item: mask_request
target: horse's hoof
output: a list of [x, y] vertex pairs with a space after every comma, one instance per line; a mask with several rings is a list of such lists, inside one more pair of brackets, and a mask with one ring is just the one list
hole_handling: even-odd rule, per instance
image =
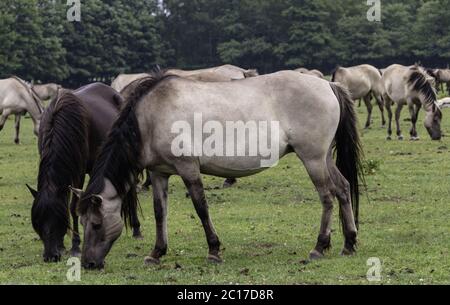
[[210, 263], [216, 264], [220, 264], [224, 262], [223, 261], [220, 257], [221, 256], [209, 254], [207, 258], [207, 261]]
[[133, 235], [133, 238], [137, 240], [143, 240], [144, 238], [142, 234], [140, 233], [138, 234]]
[[411, 137], [411, 139], [409, 140], [414, 141], [418, 141], [421, 139], [418, 137]]
[[151, 257], [152, 256], [146, 256], [144, 260], [144, 264], [147, 266], [152, 266], [161, 264], [160, 263], [160, 259]]
[[341, 256], [353, 256], [355, 253], [355, 251], [346, 249], [345, 247], [341, 252]]
[[404, 137], [402, 136], [398, 136], [398, 140], [401, 141], [405, 140], [404, 139]]
[[387, 141], [391, 141], [392, 139], [391, 135], [390, 137], [389, 135], [386, 139]]
[[316, 250], [312, 250], [309, 255], [309, 258], [311, 261], [323, 259], [325, 257], [324, 254], [323, 254]]
[[15, 139], [14, 142], [17, 146], [18, 145], [20, 144], [20, 140], [19, 139]]

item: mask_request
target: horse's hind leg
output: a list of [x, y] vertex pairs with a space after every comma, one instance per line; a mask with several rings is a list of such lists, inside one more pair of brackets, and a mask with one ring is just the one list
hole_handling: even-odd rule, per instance
[[15, 117], [15, 129], [16, 133], [15, 134], [15, 138], [14, 140], [15, 144], [19, 144], [20, 142], [19, 136], [20, 130], [20, 128], [21, 114], [16, 114]]
[[197, 166], [193, 164], [184, 164], [181, 166], [177, 166], [177, 171], [182, 178], [188, 190], [197, 213], [202, 223], [205, 233], [207, 241], [209, 247], [208, 260], [214, 263], [218, 263], [222, 262], [220, 255], [220, 242], [215, 230], [210, 216], [207, 202], [201, 177], [200, 172]]
[[153, 195], [154, 211], [156, 223], [156, 240], [154, 248], [151, 254], [145, 258], [145, 264], [160, 264], [160, 258], [167, 253], [168, 243], [167, 220], [167, 211], [168, 183], [169, 177], [152, 171], [152, 180], [153, 188], [152, 186]]
[[334, 163], [330, 153], [328, 161], [330, 173], [336, 187], [336, 196], [338, 199], [340, 206], [340, 216], [345, 240], [344, 247], [342, 251], [342, 255], [350, 255], [355, 252], [355, 248], [357, 241], [357, 229], [354, 216], [351, 202], [350, 185], [340, 172]]
[[131, 213], [131, 226], [133, 230], [133, 238], [138, 239], [142, 239], [143, 237], [141, 233], [140, 226], [141, 226], [140, 223], [138, 216], [138, 208], [136, 207], [130, 211]]
[[148, 170], [144, 171], [146, 172], [146, 179], [143, 185], [142, 184], [142, 189], [147, 190], [149, 190], [151, 185], [152, 185], [151, 174], [152, 173]]
[[371, 119], [373, 108], [371, 101], [371, 93], [370, 93], [363, 98], [366, 106], [367, 107], [368, 115], [366, 124], [365, 128], [368, 129], [370, 127], [371, 123]]
[[323, 207], [320, 231], [315, 249], [310, 252], [310, 259], [319, 259], [324, 257], [325, 251], [331, 248], [331, 224], [333, 208], [333, 203], [335, 196], [335, 186], [330, 175], [327, 164], [325, 155], [321, 158], [310, 160], [302, 160], [305, 166], [311, 179], [315, 186], [319, 194]]

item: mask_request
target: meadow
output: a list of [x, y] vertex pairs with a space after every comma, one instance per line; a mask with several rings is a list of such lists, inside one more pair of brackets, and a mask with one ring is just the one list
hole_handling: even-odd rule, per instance
[[[212, 218], [222, 242], [224, 264], [213, 265], [206, 262], [207, 246], [202, 227], [191, 202], [185, 195], [185, 189], [178, 177], [171, 177], [169, 195], [169, 250], [159, 266], [144, 266], [143, 260], [153, 247], [155, 235], [151, 192], [141, 193], [143, 240], [133, 240], [130, 231], [124, 232], [109, 254], [104, 271], [82, 271], [80, 284], [450, 284], [450, 111], [444, 111], [443, 130], [446, 135], [441, 142], [431, 142], [423, 126], [423, 111], [420, 120], [419, 129], [420, 141], [386, 141], [386, 130], [380, 127], [379, 111], [374, 110], [373, 127], [361, 133], [366, 157], [367, 191], [362, 196], [358, 253], [350, 258], [338, 256], [343, 244], [336, 203], [334, 215], [333, 247], [322, 261], [307, 262], [308, 254], [315, 244], [320, 223], [321, 207], [317, 193], [299, 160], [293, 154], [282, 160], [279, 166], [256, 176], [240, 180], [236, 188], [221, 189], [223, 179], [204, 177]], [[35, 186], [38, 167], [37, 139], [33, 136], [31, 119], [24, 119], [22, 127], [22, 142], [18, 146], [13, 143], [13, 121], [9, 120], [0, 135], [0, 284], [72, 284], [66, 280], [68, 255], [60, 263], [48, 264], [42, 261], [43, 246], [31, 226], [30, 215], [32, 198], [24, 184]], [[367, 262], [373, 256], [382, 261], [381, 282], [369, 282], [366, 277], [368, 269]], [[406, 140], [409, 133], [408, 110], [404, 109], [402, 119], [402, 126]], [[358, 108], [361, 126], [365, 121], [366, 109]], [[70, 249], [70, 235], [66, 239], [66, 247]]]

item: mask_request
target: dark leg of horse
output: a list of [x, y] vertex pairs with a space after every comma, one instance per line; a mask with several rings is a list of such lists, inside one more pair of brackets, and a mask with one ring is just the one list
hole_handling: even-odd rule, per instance
[[384, 103], [383, 99], [381, 95], [375, 95], [375, 99], [377, 103], [381, 113], [382, 121], [382, 128], [384, 128], [386, 124], [386, 121], [384, 111]]
[[144, 171], [146, 172], [146, 179], [142, 187], [145, 190], [149, 190], [151, 185], [152, 185], [151, 174], [152, 173], [148, 170]]
[[418, 119], [419, 112], [421, 108], [421, 104], [415, 104], [417, 105], [411, 104], [409, 106], [410, 116], [411, 114], [412, 127], [410, 132], [411, 138], [412, 141], [416, 141], [419, 140], [419, 139], [416, 126]]
[[16, 114], [15, 117], [15, 129], [16, 133], [15, 134], [15, 138], [14, 140], [15, 144], [19, 144], [20, 142], [19, 136], [20, 130], [20, 124], [21, 116], [20, 114]]
[[[81, 251], [80, 247], [81, 241], [79, 231], [79, 218], [76, 210], [77, 208], [78, 197], [76, 196], [72, 196], [72, 199], [70, 205], [70, 210], [73, 222], [72, 241], [72, 246], [70, 252], [70, 256], [73, 257], [81, 257]], [[84, 182], [84, 176], [80, 178], [80, 183], [74, 187], [81, 188], [83, 188]]]
[[368, 114], [367, 122], [366, 123], [365, 128], [368, 130], [371, 124], [371, 119], [373, 108], [371, 101], [371, 93], [368, 94], [368, 95], [364, 97], [364, 102], [367, 108]]
[[[305, 160], [303, 161], [311, 179], [318, 191], [323, 208], [320, 231], [315, 249], [310, 252], [310, 259], [313, 260], [323, 258], [326, 250], [331, 249], [331, 226], [333, 206], [333, 201], [335, 197], [336, 188], [330, 176], [327, 164], [326, 157], [324, 157], [311, 160]], [[300, 157], [299, 153], [296, 154]]]
[[339, 170], [334, 163], [331, 155], [330, 154], [328, 161], [331, 176], [336, 187], [336, 196], [338, 199], [340, 207], [340, 215], [342, 224], [343, 232], [345, 240], [344, 247], [341, 253], [343, 255], [351, 255], [355, 253], [355, 249], [357, 241], [357, 225], [355, 222], [351, 201], [350, 186], [347, 180], [342, 175]]
[[133, 230], [133, 238], [138, 239], [143, 239], [143, 237], [140, 228], [140, 222], [138, 216], [138, 208], [136, 207], [130, 211], [131, 213], [131, 226]]
[[193, 164], [180, 164], [177, 168], [178, 173], [182, 178], [188, 190], [197, 213], [202, 223], [209, 248], [208, 261], [215, 263], [219, 263], [223, 261], [220, 257], [220, 242], [215, 230], [209, 214], [208, 206], [204, 191], [201, 175], [197, 166]]
[[237, 179], [235, 178], [227, 178], [224, 183], [223, 188], [229, 188], [236, 184], [237, 183]]
[[392, 109], [392, 102], [386, 95], [385, 98], [384, 98], [386, 110], [388, 114], [388, 128], [387, 132], [388, 132], [387, 140], [392, 140], [392, 120], [393, 116]]
[[153, 197], [154, 209], [156, 224], [156, 240], [154, 249], [149, 256], [145, 258], [145, 264], [160, 264], [160, 258], [166, 254], [168, 246], [167, 219], [167, 211], [168, 184], [169, 176], [163, 175], [154, 172], [152, 173], [153, 189]]
[[396, 118], [395, 116], [396, 122], [397, 132], [398, 140], [400, 140], [400, 141], [404, 139], [403, 135], [402, 135], [400, 123], [401, 112], [403, 108], [403, 106], [402, 104], [398, 104], [397, 106], [396, 113]]

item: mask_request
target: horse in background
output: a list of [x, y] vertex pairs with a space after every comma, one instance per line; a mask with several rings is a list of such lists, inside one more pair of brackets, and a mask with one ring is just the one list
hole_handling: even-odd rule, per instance
[[[43, 116], [39, 136], [38, 146], [40, 157], [37, 191], [27, 185], [34, 199], [32, 207], [32, 224], [34, 229], [40, 237], [44, 245], [43, 257], [45, 262], [55, 262], [60, 260], [64, 247], [64, 237], [70, 227], [69, 208], [73, 219], [72, 247], [70, 252], [72, 256], [78, 256], [81, 252], [79, 247], [80, 243], [78, 224], [78, 217], [76, 213], [76, 201], [73, 197], [69, 206], [70, 192], [69, 187], [73, 186], [77, 188], [83, 187], [86, 174], [90, 174], [101, 146], [107, 137], [109, 131], [120, 110], [123, 101], [120, 95], [110, 87], [100, 83], [94, 83], [74, 91], [62, 90], [60, 96], [49, 105]], [[136, 210], [130, 212], [133, 216], [133, 233], [135, 237], [141, 237]]]
[[404, 106], [408, 106], [410, 113], [412, 125], [410, 132], [411, 140], [415, 141], [419, 139], [416, 127], [420, 110], [423, 107], [426, 112], [426, 116], [424, 125], [432, 140], [440, 140], [442, 136], [441, 127], [442, 113], [437, 104], [437, 96], [435, 91], [433, 78], [429, 76], [426, 70], [420, 66], [416, 65], [412, 66], [405, 66], [394, 64], [387, 68], [383, 74], [382, 81], [384, 89], [384, 99], [389, 118], [388, 135], [387, 140], [392, 140], [392, 105], [397, 105], [395, 115], [398, 140], [404, 140], [401, 130], [400, 121], [401, 112]]
[[370, 65], [361, 65], [347, 68], [343, 67], [338, 67], [334, 72], [332, 78], [332, 82], [337, 82], [348, 88], [353, 100], [363, 99], [367, 108], [368, 114], [367, 120], [365, 126], [366, 129], [370, 128], [373, 108], [372, 103], [372, 96], [374, 97], [380, 109], [382, 121], [382, 127], [384, 127], [386, 123], [384, 113], [383, 88], [381, 80], [382, 76], [382, 72], [376, 68]]
[[59, 90], [61, 90], [63, 86], [54, 83], [50, 83], [48, 84], [41, 84], [33, 85], [33, 88], [36, 93], [42, 101], [49, 101], [49, 104], [53, 102], [53, 101], [57, 99]]
[[304, 74], [314, 76], [322, 79], [326, 79], [325, 78], [324, 74], [320, 71], [316, 69], [310, 70], [306, 68], [299, 68], [294, 70], [295, 71]]
[[34, 126], [34, 135], [38, 135], [41, 118], [44, 108], [41, 100], [38, 95], [31, 86], [23, 80], [16, 76], [13, 76], [7, 79], [0, 80], [0, 131], [2, 130], [7, 120], [10, 115], [15, 115], [15, 135], [14, 142], [19, 145], [20, 141], [19, 135], [20, 133], [20, 120], [21, 116], [28, 112], [32, 119]]

